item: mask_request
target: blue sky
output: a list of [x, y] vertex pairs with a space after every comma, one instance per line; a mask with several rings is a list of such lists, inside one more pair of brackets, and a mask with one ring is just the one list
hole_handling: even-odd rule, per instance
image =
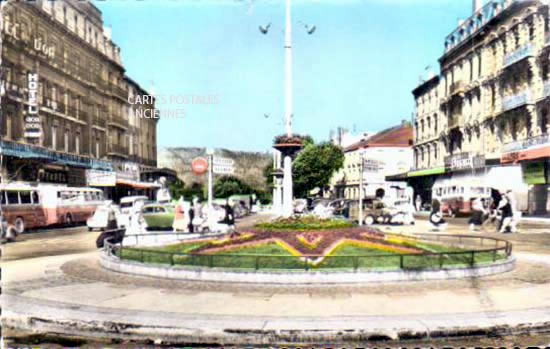
[[[284, 0], [254, 0], [252, 7], [249, 0], [109, 0], [94, 2], [103, 13], [105, 23], [111, 27], [113, 39], [121, 48], [127, 74], [147, 89], [154, 85], [154, 93], [167, 96], [210, 97], [215, 104], [165, 103], [157, 105], [162, 110], [184, 109], [185, 117], [177, 119], [161, 119], [158, 131], [158, 146], [182, 146], [223, 147], [238, 150], [266, 151], [270, 148], [273, 137], [284, 132], [283, 118], [284, 106], [284, 55], [283, 48]], [[410, 119], [414, 106], [411, 90], [416, 86], [426, 66], [431, 65], [437, 73], [437, 59], [442, 55], [444, 38], [456, 27], [458, 19], [469, 17], [472, 0], [293, 0], [294, 133], [309, 134], [319, 141], [328, 139], [329, 131], [339, 126], [360, 131], [376, 131]], [[317, 25], [314, 35], [308, 35], [300, 22]], [[269, 35], [261, 35], [257, 27], [272, 22]]]

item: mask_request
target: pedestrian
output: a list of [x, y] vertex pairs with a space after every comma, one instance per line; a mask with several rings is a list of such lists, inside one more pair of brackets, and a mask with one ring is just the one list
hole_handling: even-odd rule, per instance
[[501, 219], [499, 229], [499, 233], [507, 233], [509, 228], [512, 233], [516, 231], [513, 225], [513, 214], [512, 207], [508, 198], [504, 195], [501, 199], [499, 205], [499, 209], [501, 212]]
[[438, 231], [447, 229], [447, 224], [443, 217], [441, 210], [441, 206], [439, 200], [435, 199], [432, 202], [432, 209], [430, 214], [429, 221], [432, 226], [433, 229]]
[[420, 195], [418, 193], [415, 200], [415, 207], [417, 212], [420, 212], [422, 204], [422, 200]]
[[225, 211], [225, 215], [223, 219], [223, 220], [219, 222], [225, 224], [228, 226], [229, 230], [234, 230], [234, 226], [235, 222], [234, 218], [233, 201], [232, 199], [227, 199], [226, 204], [224, 207]]
[[477, 230], [483, 223], [483, 218], [485, 214], [485, 209], [484, 205], [485, 203], [483, 198], [476, 198], [472, 203], [472, 215], [468, 221], [469, 225], [471, 231]]
[[174, 216], [173, 227], [173, 231], [175, 232], [180, 231], [184, 231], [189, 228], [188, 227], [188, 212], [186, 212], [184, 202], [184, 197], [180, 195], [180, 198], [177, 204], [176, 204]]
[[188, 214], [189, 219], [188, 222], [188, 229], [190, 233], [194, 233], [194, 228], [193, 221], [195, 217], [195, 207], [197, 204], [197, 199], [195, 196], [192, 201], [192, 205], [189, 207]]

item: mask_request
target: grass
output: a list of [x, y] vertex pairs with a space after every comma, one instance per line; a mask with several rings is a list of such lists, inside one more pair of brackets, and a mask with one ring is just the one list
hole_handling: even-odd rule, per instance
[[355, 226], [355, 224], [346, 220], [334, 219], [320, 219], [313, 216], [301, 216], [303, 217], [279, 219], [272, 222], [260, 223], [254, 226], [255, 229], [268, 232], [300, 232], [309, 231], [330, 230], [335, 229], [350, 228]]
[[[180, 265], [218, 267], [238, 269], [287, 270], [304, 270], [307, 264], [275, 243], [270, 243], [257, 246], [251, 246], [212, 255], [178, 255], [174, 253], [188, 253], [208, 243], [206, 242], [197, 242], [195, 243], [186, 243], [144, 250], [129, 248], [123, 250], [122, 258], [150, 263]], [[434, 244], [420, 243], [415, 246], [425, 249], [428, 253], [447, 252], [441, 255], [404, 255], [401, 262], [401, 254], [348, 245], [341, 246], [328, 256], [317, 266], [308, 265], [308, 269], [399, 269], [403, 262], [403, 269], [421, 269], [469, 266], [471, 262], [471, 254], [467, 253], [462, 249]], [[492, 262], [494, 257], [493, 252], [476, 252], [475, 257], [475, 264], [483, 264]], [[496, 255], [496, 260], [505, 259], [501, 253]], [[406, 244], [412, 246], [411, 242]]]

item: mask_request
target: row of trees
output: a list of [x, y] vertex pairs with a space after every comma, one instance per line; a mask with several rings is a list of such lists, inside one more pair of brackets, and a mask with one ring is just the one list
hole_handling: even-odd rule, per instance
[[[304, 148], [298, 155], [293, 163], [293, 168], [294, 196], [302, 198], [308, 197], [311, 190], [318, 188], [321, 194], [327, 189], [330, 183], [330, 179], [336, 171], [343, 167], [344, 161], [344, 154], [341, 148], [329, 142], [324, 142], [315, 144], [311, 137], [304, 137]], [[224, 176], [215, 180], [213, 189], [215, 198], [226, 198], [232, 195], [255, 194], [262, 203], [271, 202], [271, 189], [273, 185], [273, 166], [270, 164], [265, 167], [263, 174], [266, 178], [269, 190], [265, 191], [256, 189], [234, 176]], [[173, 198], [179, 198], [182, 194], [186, 199], [195, 196], [203, 201], [207, 196], [206, 187], [198, 183], [193, 183], [187, 187], [183, 182], [178, 180], [169, 187]]]

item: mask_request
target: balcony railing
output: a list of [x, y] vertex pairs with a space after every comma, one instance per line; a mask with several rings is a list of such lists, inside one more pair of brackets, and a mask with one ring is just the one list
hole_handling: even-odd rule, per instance
[[109, 124], [112, 125], [121, 127], [126, 128], [128, 127], [128, 121], [125, 119], [117, 115], [112, 115], [110, 121], [109, 119]]
[[532, 44], [527, 44], [523, 46], [508, 54], [504, 57], [503, 67], [507, 67], [524, 59], [528, 57], [530, 57], [534, 55], [534, 48]]
[[101, 118], [95, 118], [93, 123], [95, 123], [93, 124], [99, 127], [105, 128], [106, 126], [106, 120]]
[[116, 95], [125, 100], [127, 100], [128, 96], [128, 92], [120, 87], [115, 85], [112, 85], [111, 88], [111, 92]]
[[531, 92], [529, 89], [524, 91], [520, 92], [511, 96], [505, 97], [503, 98], [501, 111], [504, 112], [513, 109], [517, 108], [526, 104], [532, 104]]
[[447, 53], [468, 39], [472, 35], [483, 27], [488, 22], [500, 13], [514, 1], [506, 0], [490, 0], [488, 3], [466, 20], [448, 36], [445, 41], [445, 52]]
[[122, 155], [127, 156], [129, 152], [129, 148], [122, 145], [116, 144], [110, 144], [109, 147], [109, 153]]
[[58, 102], [53, 102], [53, 105], [57, 107], [53, 109], [57, 110], [55, 111], [65, 114], [66, 112], [66, 105], [64, 103]]
[[72, 107], [68, 106], [70, 107], [67, 107], [67, 115], [75, 118], [78, 118], [78, 113], [76, 108]]

